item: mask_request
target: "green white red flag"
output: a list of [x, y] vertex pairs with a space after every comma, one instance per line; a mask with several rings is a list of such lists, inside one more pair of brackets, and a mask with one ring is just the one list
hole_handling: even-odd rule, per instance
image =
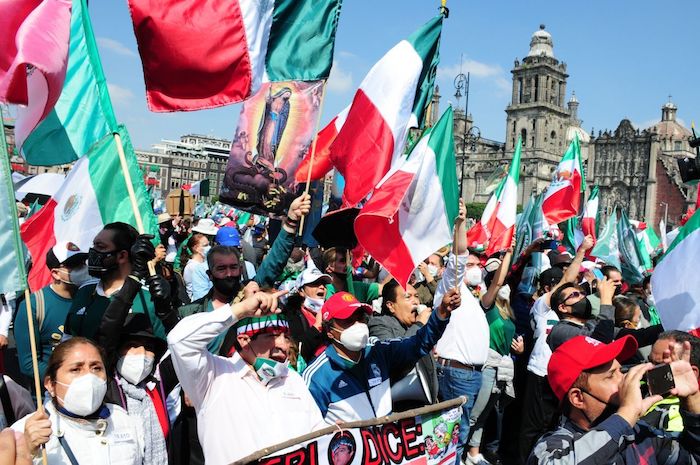
[[328, 77], [332, 63], [336, 31], [341, 8], [341, 0], [317, 0], [311, 1], [289, 0], [128, 0], [144, 72], [148, 105], [151, 111], [186, 111], [217, 107], [242, 101], [254, 95], [263, 82], [324, 80]]
[[586, 203], [583, 216], [581, 222], [581, 228], [584, 236], [590, 235], [595, 239], [597, 239], [599, 219], [599, 189], [597, 185], [595, 185], [592, 190], [588, 200]]
[[467, 233], [467, 242], [469, 247], [477, 249], [484, 249], [487, 255], [506, 249], [510, 246], [515, 229], [517, 212], [517, 191], [519, 180], [522, 142], [520, 136], [506, 177], [502, 179], [495, 191], [490, 198], [482, 215], [480, 222], [476, 223]]
[[618, 222], [616, 208], [609, 217], [607, 222], [591, 252], [591, 255], [599, 259], [605, 263], [614, 266], [619, 269], [621, 269], [618, 233]]
[[[21, 226], [21, 235], [32, 257], [33, 265], [28, 277], [30, 288], [34, 291], [48, 284], [52, 278], [45, 262], [48, 250], [59, 241], [72, 241], [82, 250], [88, 250], [95, 236], [106, 224], [117, 221], [128, 223], [136, 227], [136, 221], [127, 189], [126, 179], [120, 164], [114, 134], [108, 134], [93, 147], [90, 152], [75, 163], [57, 193], [35, 214]], [[157, 220], [152, 210], [149, 197], [128, 134], [122, 125], [117, 128], [122, 141], [130, 179], [135, 192], [145, 231], [156, 236], [158, 231]]]
[[697, 335], [700, 327], [700, 287], [692, 276], [692, 270], [696, 269], [700, 254], [700, 211], [696, 211], [681, 229], [673, 242], [654, 270], [651, 281], [656, 309], [666, 330], [679, 330], [689, 332]]
[[443, 18], [441, 14], [432, 19], [394, 47], [375, 64], [364, 79], [355, 95], [346, 120], [330, 148], [330, 157], [337, 170], [342, 174], [346, 181], [344, 197], [349, 205], [357, 205], [365, 198], [403, 153], [409, 129], [422, 126], [425, 112], [431, 100], [439, 55], [439, 48]]
[[452, 241], [454, 220], [458, 213], [458, 193], [453, 135], [453, 112], [450, 106], [434, 127], [424, 134], [406, 159], [386, 175], [356, 218], [354, 227], [359, 243], [405, 288], [411, 274], [419, 263], [436, 250]]
[[546, 221], [551, 225], [557, 224], [571, 217], [579, 214], [581, 205], [581, 198], [585, 188], [585, 179], [582, 165], [579, 140], [576, 134], [556, 170], [552, 181], [546, 192], [542, 208]]

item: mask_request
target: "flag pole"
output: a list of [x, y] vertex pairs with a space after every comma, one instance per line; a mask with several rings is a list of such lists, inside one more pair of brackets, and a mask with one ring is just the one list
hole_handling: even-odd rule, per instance
[[[310, 162], [309, 164], [304, 194], [308, 194], [310, 189], [311, 175], [314, 162], [318, 137], [319, 128], [323, 111], [325, 99], [327, 81], [324, 79], [322, 90], [314, 136], [311, 148]], [[303, 233], [305, 216], [302, 216], [300, 222], [299, 229], [297, 233], [298, 237], [303, 235]]]
[[[116, 144], [122, 170], [128, 194], [139, 234], [144, 234], [145, 230], [133, 186], [120, 134], [118, 132], [114, 132], [113, 134]], [[155, 267], [152, 261], [148, 261], [148, 265], [149, 273], [151, 276], [155, 275]]]

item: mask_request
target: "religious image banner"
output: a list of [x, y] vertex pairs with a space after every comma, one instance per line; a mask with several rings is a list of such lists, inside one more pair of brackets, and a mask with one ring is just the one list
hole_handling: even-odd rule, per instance
[[242, 459], [239, 463], [255, 463], [261, 465], [305, 464], [324, 465], [366, 465], [401, 464], [432, 465], [453, 464], [455, 460], [457, 443], [462, 410], [461, 406], [465, 401], [464, 396], [445, 402], [377, 419], [332, 426], [274, 447], [265, 449]]
[[296, 170], [311, 145], [315, 132], [322, 96], [324, 81], [288, 81], [263, 84], [258, 93], [244, 103], [232, 144], [231, 151], [220, 193], [220, 201], [245, 211], [277, 218], [285, 215], [290, 203], [297, 195], [298, 185], [295, 181]]

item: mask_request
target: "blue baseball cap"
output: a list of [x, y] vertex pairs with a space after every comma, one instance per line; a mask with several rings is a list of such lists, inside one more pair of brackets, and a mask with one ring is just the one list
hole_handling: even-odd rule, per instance
[[240, 235], [238, 230], [234, 227], [223, 227], [218, 230], [215, 238], [215, 242], [220, 245], [229, 246], [240, 247]]

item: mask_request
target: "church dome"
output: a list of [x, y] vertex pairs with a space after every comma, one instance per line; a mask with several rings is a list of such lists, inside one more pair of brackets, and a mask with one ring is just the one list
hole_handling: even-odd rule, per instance
[[669, 101], [662, 106], [662, 116], [661, 121], [651, 126], [649, 130], [656, 132], [662, 138], [682, 139], [690, 137], [692, 135], [691, 131], [686, 128], [677, 121], [676, 116], [677, 108], [673, 102], [671, 102], [669, 97]]
[[530, 44], [530, 50], [527, 56], [529, 57], [540, 56], [554, 57], [553, 48], [553, 43], [551, 34], [545, 30], [545, 25], [541, 24], [539, 30], [533, 33]]
[[580, 143], [585, 144], [590, 143], [590, 136], [584, 129], [579, 126], [572, 126], [567, 127], [566, 139], [567, 145], [573, 140], [577, 133]]

